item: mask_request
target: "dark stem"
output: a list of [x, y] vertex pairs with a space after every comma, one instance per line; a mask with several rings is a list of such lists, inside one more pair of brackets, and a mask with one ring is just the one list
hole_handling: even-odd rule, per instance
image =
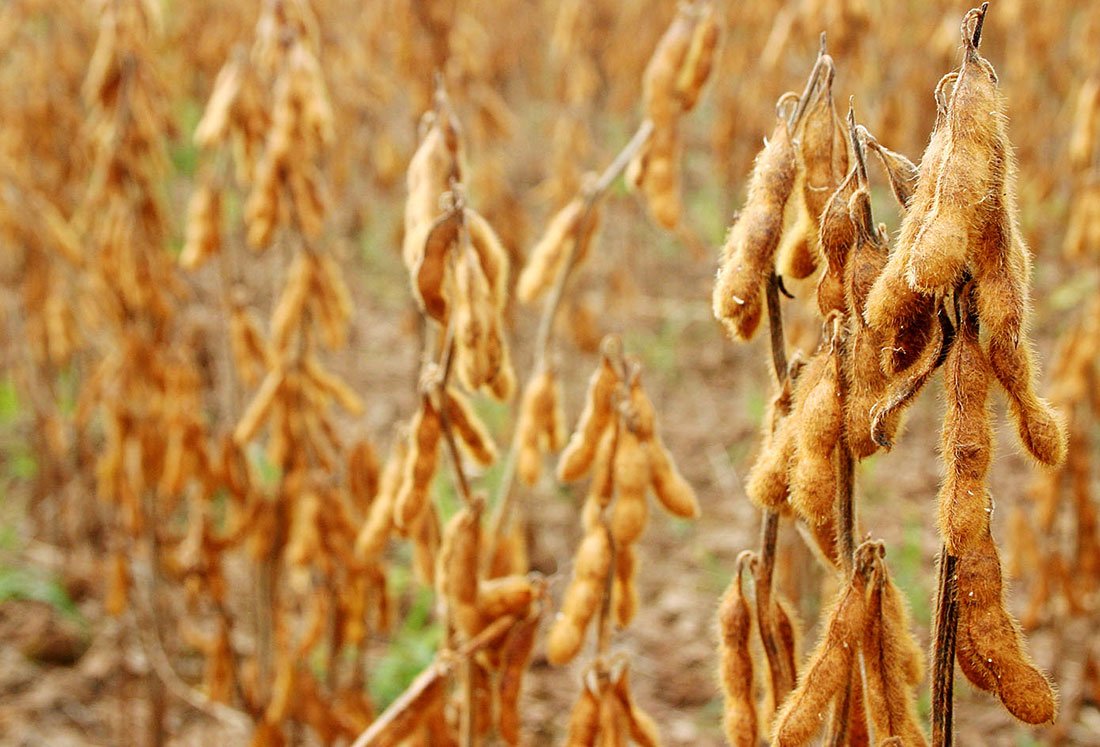
[[[774, 702], [779, 705], [794, 685], [795, 673], [790, 671], [788, 659], [783, 656], [777, 643], [772, 600], [774, 570], [780, 517], [776, 511], [766, 509], [762, 521], [759, 560], [759, 571], [755, 576], [758, 625], [771, 676]], [[788, 367], [779, 294], [779, 280], [774, 272], [769, 275], [765, 291], [773, 367], [779, 391], [783, 388], [788, 372]]]
[[988, 2], [983, 2], [980, 8], [978, 17], [975, 26], [971, 42], [973, 47], [977, 49], [980, 45], [984, 23], [989, 4]]
[[949, 555], [945, 544], [941, 549], [939, 561], [939, 578], [933, 634], [934, 642], [932, 680], [932, 747], [950, 747], [953, 743], [953, 684], [958, 612], [955, 575], [956, 557]]

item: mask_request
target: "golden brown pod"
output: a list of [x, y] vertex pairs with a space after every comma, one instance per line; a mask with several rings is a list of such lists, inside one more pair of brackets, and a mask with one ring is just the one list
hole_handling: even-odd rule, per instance
[[718, 613], [721, 657], [719, 675], [724, 694], [724, 714], [723, 723], [727, 741], [734, 747], [755, 747], [758, 742], [758, 719], [755, 698], [753, 691], [754, 672], [750, 641], [753, 616], [741, 588], [742, 565], [739, 561], [737, 570], [721, 601]]
[[797, 424], [792, 461], [789, 474], [791, 505], [808, 524], [817, 525], [826, 522], [833, 514], [837, 494], [836, 473], [833, 463], [833, 455], [839, 440], [843, 419], [837, 384], [836, 360], [833, 353], [824, 348], [815, 355], [799, 379], [795, 393], [794, 410], [792, 417]]
[[607, 576], [611, 569], [611, 548], [607, 532], [601, 527], [597, 526], [588, 530], [577, 552], [573, 576], [563, 598], [561, 609], [554, 621], [547, 639], [547, 658], [552, 664], [561, 665], [573, 659], [580, 650], [588, 624], [596, 612], [603, 597]]
[[714, 288], [712, 302], [715, 317], [724, 324], [732, 338], [747, 340], [754, 334], [761, 316], [763, 291], [768, 275], [774, 270], [775, 254], [781, 237], [784, 208], [794, 183], [795, 173], [795, 155], [786, 121], [779, 119], [770, 139], [757, 157], [749, 186], [746, 204], [730, 229], [723, 247], [721, 264]]
[[601, 437], [613, 417], [612, 398], [619, 378], [607, 356], [601, 356], [601, 360], [597, 369], [590, 378], [584, 407], [576, 427], [560, 458], [557, 470], [558, 479], [563, 482], [571, 482], [584, 476], [590, 469]]

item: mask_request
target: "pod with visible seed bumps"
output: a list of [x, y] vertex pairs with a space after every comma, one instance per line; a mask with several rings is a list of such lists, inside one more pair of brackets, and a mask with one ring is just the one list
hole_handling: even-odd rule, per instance
[[837, 600], [827, 615], [823, 634], [796, 688], [786, 699], [777, 713], [772, 727], [772, 743], [778, 747], [794, 747], [807, 744], [825, 723], [828, 707], [849, 680], [865, 624], [866, 610], [866, 576], [858, 566], [848, 584], [841, 589]]
[[439, 416], [429, 397], [422, 397], [420, 409], [413, 420], [410, 432], [410, 447], [407, 452], [401, 485], [396, 496], [394, 510], [394, 522], [398, 529], [406, 532], [414, 525], [428, 503], [428, 491], [437, 466], [438, 448], [441, 431]]
[[721, 660], [719, 674], [724, 693], [724, 728], [727, 741], [735, 747], [755, 747], [758, 742], [758, 718], [753, 690], [754, 672], [750, 641], [752, 626], [752, 613], [742, 591], [741, 561], [738, 569], [722, 599], [718, 614]]
[[465, 397], [455, 389], [449, 387], [446, 397], [446, 411], [449, 423], [457, 435], [459, 443], [470, 456], [479, 464], [486, 466], [491, 465], [497, 457], [497, 450], [491, 435], [472, 409]]
[[600, 365], [590, 378], [585, 405], [575, 430], [561, 456], [557, 470], [558, 479], [563, 482], [570, 482], [578, 479], [588, 472], [594, 459], [601, 436], [612, 420], [613, 414], [612, 398], [618, 381], [618, 376], [607, 357], [602, 355]]
[[583, 644], [585, 631], [589, 622], [595, 614], [603, 597], [607, 576], [611, 569], [611, 547], [607, 532], [601, 527], [597, 526], [588, 530], [577, 552], [573, 577], [563, 599], [561, 609], [553, 623], [547, 639], [547, 658], [552, 664], [559, 665], [566, 663], [575, 657]]
[[957, 660], [963, 672], [976, 687], [996, 694], [1013, 716], [1029, 724], [1053, 723], [1056, 715], [1056, 696], [1050, 682], [1034, 665], [1024, 649], [1019, 626], [1005, 608], [1000, 559], [991, 535], [986, 530], [968, 553], [959, 557], [956, 566], [956, 589], [958, 604]]
[[478, 499], [470, 506], [464, 507], [452, 517], [445, 528], [437, 560], [435, 579], [439, 598], [446, 601], [448, 617], [464, 639], [468, 639], [480, 631], [485, 622], [479, 607], [478, 570], [481, 531], [480, 526], [480, 516], [483, 503]]
[[561, 409], [560, 386], [552, 370], [544, 370], [536, 375], [529, 383], [524, 393], [517, 425], [517, 442], [519, 449], [517, 472], [520, 479], [527, 485], [534, 485], [542, 472], [542, 453], [560, 450], [565, 440], [564, 414]]
[[833, 457], [838, 442], [843, 421], [843, 414], [837, 388], [836, 360], [830, 351], [823, 349], [809, 363], [796, 388], [793, 417], [798, 426], [794, 442], [794, 457], [790, 467], [790, 498], [792, 506], [807, 523], [817, 525], [826, 522], [833, 513], [837, 489]]
[[769, 274], [774, 270], [775, 258], [781, 235], [784, 209], [795, 180], [795, 155], [786, 121], [780, 120], [765, 147], [757, 156], [745, 206], [730, 229], [723, 248], [721, 264], [713, 291], [712, 303], [715, 317], [724, 324], [732, 338], [746, 340], [752, 337], [761, 319], [763, 290]]

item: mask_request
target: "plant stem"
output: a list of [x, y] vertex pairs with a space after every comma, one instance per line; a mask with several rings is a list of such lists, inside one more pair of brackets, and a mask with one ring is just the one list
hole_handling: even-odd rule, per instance
[[[795, 674], [790, 668], [777, 643], [772, 599], [774, 570], [780, 517], [775, 510], [766, 510], [763, 515], [761, 531], [759, 572], [756, 576], [756, 601], [758, 624], [762, 644], [768, 662], [772, 685], [773, 701], [778, 705], [794, 686]], [[774, 272], [769, 275], [765, 291], [773, 366], [778, 386], [781, 391], [787, 376], [788, 368], [779, 293], [779, 278]]]
[[956, 557], [950, 555], [945, 544], [940, 551], [938, 589], [933, 634], [934, 641], [932, 683], [932, 747], [950, 747], [953, 742], [953, 684], [958, 612], [955, 575]]

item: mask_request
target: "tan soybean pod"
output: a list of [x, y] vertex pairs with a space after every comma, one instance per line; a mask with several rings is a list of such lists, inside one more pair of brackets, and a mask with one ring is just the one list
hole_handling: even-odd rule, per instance
[[746, 340], [751, 338], [759, 324], [762, 308], [762, 296], [768, 275], [774, 270], [776, 252], [781, 237], [784, 209], [794, 183], [796, 170], [794, 149], [786, 122], [780, 119], [764, 148], [756, 158], [745, 205], [729, 232], [723, 247], [721, 263], [713, 291], [712, 303], [715, 317], [724, 324], [732, 338]]
[[540, 239], [531, 250], [526, 264], [520, 274], [517, 282], [516, 293], [520, 301], [526, 304], [531, 304], [548, 290], [564, 267], [568, 254], [581, 231], [581, 222], [584, 217], [586, 207], [583, 199], [575, 198], [554, 215]]
[[633, 697], [629, 681], [629, 670], [625, 667], [613, 684], [613, 691], [626, 718], [626, 723], [630, 739], [640, 747], [660, 747], [661, 743], [659, 731], [655, 720], [639, 707]]
[[446, 411], [449, 423], [457, 435], [459, 443], [470, 456], [479, 464], [483, 466], [491, 465], [497, 459], [497, 449], [492, 437], [485, 426], [478, 417], [465, 397], [454, 388], [448, 388], [446, 396]]
[[446, 601], [449, 618], [463, 639], [468, 639], [481, 630], [485, 622], [479, 607], [478, 565], [480, 556], [481, 533], [480, 518], [483, 502], [477, 499], [472, 505], [463, 507], [451, 519], [444, 530], [436, 565], [435, 579], [438, 596]]
[[610, 526], [613, 540], [617, 547], [635, 542], [643, 533], [648, 517], [647, 488], [651, 480], [651, 468], [648, 451], [637, 435], [628, 427], [620, 427], [612, 465], [615, 494], [615, 498], [611, 508]]
[[746, 478], [746, 494], [757, 507], [763, 509], [778, 510], [786, 503], [789, 490], [788, 468], [794, 452], [794, 441], [797, 430], [795, 421], [790, 418], [792, 401], [791, 382], [786, 379], [780, 392], [773, 398], [763, 425], [763, 438], [761, 448]]
[[[902, 745], [920, 747], [928, 744], [919, 726], [916, 704], [915, 684], [909, 677], [908, 655], [915, 646], [907, 629], [898, 627], [897, 610], [891, 610], [892, 618], [888, 618], [887, 585], [892, 585], [882, 561], [872, 577], [867, 608], [867, 620], [860, 645], [864, 666], [866, 690], [866, 707], [878, 742], [891, 737], [900, 737]], [[900, 602], [900, 597], [894, 588], [893, 602]]]
[[600, 699], [598, 695], [592, 692], [586, 683], [582, 683], [582, 691], [570, 714], [567, 737], [565, 743], [566, 747], [596, 747], [600, 729]]
[[613, 417], [613, 396], [619, 378], [607, 356], [601, 356], [600, 364], [589, 380], [585, 404], [575, 430], [561, 455], [556, 472], [560, 482], [571, 482], [581, 478], [590, 470], [601, 438]]
[[517, 474], [526, 485], [535, 485], [541, 472], [543, 453], [560, 449], [565, 439], [564, 416], [561, 409], [560, 386], [552, 370], [543, 370], [530, 381], [524, 393], [517, 425], [517, 442], [519, 449]]
[[624, 629], [633, 619], [637, 611], [639, 600], [635, 581], [638, 562], [637, 553], [634, 546], [625, 544], [616, 544], [615, 553], [615, 576], [613, 580], [612, 597], [611, 603], [616, 625]]
[[833, 353], [826, 349], [821, 349], [810, 362], [800, 378], [795, 393], [793, 419], [798, 424], [794, 442], [794, 452], [789, 474], [791, 503], [798, 514], [810, 524], [817, 525], [826, 522], [834, 511], [837, 489], [833, 455], [840, 436], [843, 418], [837, 384], [836, 360]]
[[596, 526], [588, 530], [578, 550], [572, 579], [563, 599], [561, 609], [554, 621], [547, 639], [547, 658], [552, 664], [559, 665], [566, 663], [575, 657], [583, 644], [585, 631], [601, 602], [607, 577], [611, 569], [611, 547], [607, 533], [602, 527]]
[[949, 553], [956, 556], [964, 554], [988, 531], [992, 504], [988, 491], [988, 473], [992, 458], [993, 432], [987, 399], [992, 376], [989, 364], [979, 342], [975, 321], [969, 313], [964, 313], [953, 345], [944, 364], [944, 380], [947, 403], [941, 437], [941, 451], [944, 460], [945, 478], [940, 491], [938, 516], [940, 533]]
[[720, 662], [719, 677], [724, 691], [724, 710], [723, 725], [727, 741], [734, 747], [755, 747], [758, 743], [758, 718], [754, 691], [754, 672], [750, 638], [752, 630], [753, 616], [741, 587], [742, 565], [739, 560], [737, 570], [721, 601], [718, 613], [718, 621], [720, 644]]
[[534, 582], [525, 575], [511, 575], [483, 581], [479, 584], [477, 602], [478, 609], [488, 623], [507, 614], [525, 618], [537, 593], [537, 588]]
[[771, 743], [777, 747], [796, 747], [807, 744], [824, 726], [830, 704], [848, 682], [864, 627], [866, 614], [866, 579], [858, 568], [848, 583], [841, 589], [837, 600], [825, 617], [824, 631], [794, 691], [785, 700], [774, 718]]
[[503, 311], [507, 301], [510, 264], [508, 253], [496, 232], [485, 218], [473, 209], [466, 208], [463, 213], [472, 248], [476, 252], [481, 269], [488, 282], [496, 310]]
[[530, 660], [537, 637], [541, 615], [533, 613], [516, 624], [503, 643], [501, 650], [501, 665], [498, 683], [498, 709], [497, 722], [500, 738], [508, 745], [519, 745], [521, 731], [521, 722], [519, 705], [523, 678]]
[[1034, 724], [1053, 723], [1057, 712], [1056, 695], [1048, 679], [1036, 668], [1025, 650], [1019, 626], [1006, 609], [1004, 600], [1000, 559], [991, 535], [986, 531], [967, 554], [959, 557], [956, 566], [956, 589], [958, 604], [957, 660], [963, 672], [976, 687], [996, 694], [1011, 714], [1025, 723]]
[[394, 522], [399, 530], [408, 531], [421, 515], [428, 500], [428, 491], [437, 466], [438, 450], [441, 428], [438, 414], [428, 397], [422, 397], [420, 407], [410, 426], [410, 447], [406, 456], [401, 485], [396, 495], [394, 511]]

